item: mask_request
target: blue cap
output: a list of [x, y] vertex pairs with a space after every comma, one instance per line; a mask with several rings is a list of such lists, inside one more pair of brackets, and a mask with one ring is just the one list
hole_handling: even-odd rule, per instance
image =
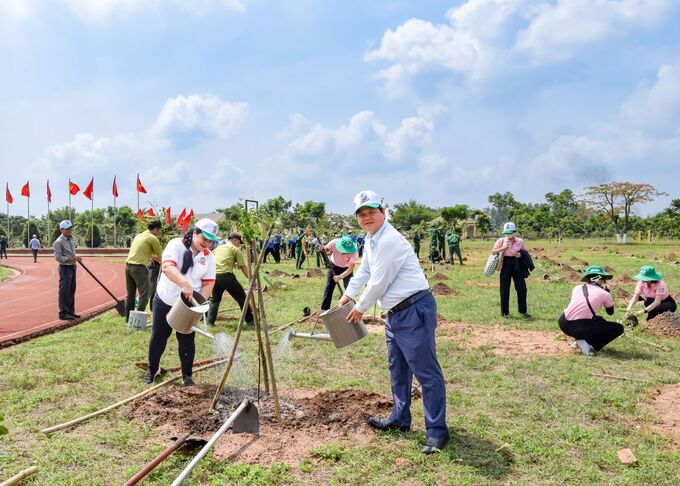
[[72, 227], [73, 226], [70, 220], [64, 220], [60, 222], [59, 227], [61, 229], [68, 229]]

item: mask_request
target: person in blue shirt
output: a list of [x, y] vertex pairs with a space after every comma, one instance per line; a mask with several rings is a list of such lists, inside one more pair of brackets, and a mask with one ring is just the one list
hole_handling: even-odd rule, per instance
[[338, 304], [343, 305], [355, 298], [362, 287], [367, 286], [346, 319], [351, 322], [360, 322], [363, 314], [377, 302], [386, 312], [385, 332], [393, 400], [392, 412], [388, 418], [369, 417], [368, 424], [379, 430], [390, 430], [409, 431], [411, 426], [411, 415], [410, 411], [412, 378], [415, 374], [422, 387], [427, 441], [421, 451], [426, 454], [439, 451], [449, 442], [450, 436], [446, 422], [446, 395], [443, 374], [436, 355], [435, 334], [437, 323], [436, 303], [422, 268], [409, 242], [386, 220], [381, 198], [374, 191], [363, 191], [354, 196], [355, 215], [361, 228], [368, 232], [365, 243], [366, 253], [356, 274], [347, 287]]
[[358, 252], [360, 259], [363, 255], [364, 246], [365, 242], [365, 239], [363, 235], [359, 235], [357, 238], [356, 242], [358, 247]]
[[34, 261], [34, 263], [37, 263], [37, 260], [38, 252], [41, 247], [40, 240], [36, 237], [38, 236], [34, 234], [33, 236], [32, 234], [32, 239], [30, 240], [29, 245], [31, 249]]

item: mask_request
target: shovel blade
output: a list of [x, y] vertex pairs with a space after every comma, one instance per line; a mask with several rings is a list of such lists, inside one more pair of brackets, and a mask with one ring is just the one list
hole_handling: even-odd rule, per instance
[[245, 409], [235, 418], [232, 427], [232, 431], [234, 434], [241, 433], [249, 433], [259, 435], [259, 413], [256, 405], [250, 402], [249, 402]]
[[115, 308], [117, 312], [121, 317], [125, 316], [125, 308], [126, 306], [124, 301], [117, 301]]

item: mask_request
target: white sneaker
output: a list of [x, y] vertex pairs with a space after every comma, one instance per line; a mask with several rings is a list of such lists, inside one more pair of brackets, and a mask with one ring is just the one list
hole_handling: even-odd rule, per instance
[[584, 340], [576, 340], [574, 344], [576, 344], [581, 351], [585, 356], [591, 357], [595, 354], [590, 345]]
[[575, 350], [579, 349], [579, 347], [576, 341], [576, 340], [571, 343], [571, 348]]

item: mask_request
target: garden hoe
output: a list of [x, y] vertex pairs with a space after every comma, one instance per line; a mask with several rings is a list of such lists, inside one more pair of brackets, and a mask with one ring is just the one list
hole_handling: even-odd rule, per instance
[[116, 303], [115, 308], [120, 316], [125, 316], [125, 308], [126, 306], [124, 301], [119, 301], [116, 297], [97, 277], [89, 270], [85, 264], [81, 260], [80, 264], [83, 268], [109, 295], [113, 298]]

